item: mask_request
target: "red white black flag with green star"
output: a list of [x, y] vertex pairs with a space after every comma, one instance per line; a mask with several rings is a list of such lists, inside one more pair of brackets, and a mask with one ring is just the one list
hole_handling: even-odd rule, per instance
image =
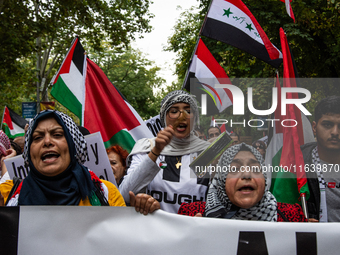
[[201, 34], [210, 38], [224, 42], [247, 52], [275, 67], [278, 68], [282, 62], [282, 53], [271, 43], [266, 34], [244, 3], [240, 0], [213, 0], [202, 28]]

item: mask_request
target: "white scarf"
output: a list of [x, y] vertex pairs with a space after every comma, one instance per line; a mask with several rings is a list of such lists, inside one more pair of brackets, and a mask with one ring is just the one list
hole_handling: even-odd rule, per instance
[[[173, 137], [169, 144], [162, 149], [161, 155], [170, 156], [180, 156], [204, 150], [211, 144], [208, 142], [200, 139], [191, 132], [190, 131], [190, 136], [186, 138], [181, 139]], [[155, 145], [155, 138], [148, 139], [144, 138], [139, 140], [138, 140], [128, 157], [126, 162], [129, 162], [132, 155], [140, 153], [146, 153], [150, 152]]]

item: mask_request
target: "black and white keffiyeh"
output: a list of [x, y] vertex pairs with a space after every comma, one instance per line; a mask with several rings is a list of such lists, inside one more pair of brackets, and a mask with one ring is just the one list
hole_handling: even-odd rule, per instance
[[200, 124], [198, 123], [199, 121], [198, 108], [196, 101], [192, 95], [182, 90], [175, 90], [166, 95], [163, 99], [161, 103], [160, 114], [160, 118], [161, 124], [163, 128], [166, 126], [166, 114], [167, 112], [173, 104], [180, 103], [186, 103], [190, 105], [192, 111], [194, 111], [194, 123]]
[[[207, 217], [215, 217], [219, 214], [228, 214], [231, 210], [235, 210], [235, 205], [232, 204], [226, 193], [225, 184], [228, 173], [228, 171], [219, 171], [215, 176], [209, 188], [207, 197], [205, 213]], [[236, 208], [236, 213], [230, 219], [249, 220], [272, 221], [277, 221], [277, 202], [274, 196], [270, 192], [267, 185], [266, 173], [264, 171], [263, 173], [265, 180], [265, 191], [261, 200], [254, 206], [248, 209]], [[222, 155], [218, 164], [221, 168], [224, 166], [229, 166], [235, 156], [242, 148], [250, 151], [260, 163], [263, 166], [263, 159], [260, 153], [254, 148], [244, 143], [229, 147]]]
[[28, 129], [25, 138], [25, 145], [24, 149], [23, 156], [25, 163], [26, 164], [28, 164], [28, 158], [29, 148], [31, 141], [29, 141], [33, 129], [35, 129], [36, 125], [36, 119], [42, 115], [43, 114], [54, 113], [61, 118], [64, 124], [67, 128], [71, 136], [75, 146], [76, 150], [75, 156], [77, 160], [80, 164], [84, 164], [86, 161], [88, 156], [87, 145], [85, 138], [79, 130], [77, 126], [71, 118], [67, 115], [58, 111], [46, 110], [38, 114], [32, 119], [30, 121]]
[[[207, 148], [211, 144], [208, 142], [200, 139], [196, 136], [192, 130], [188, 137], [180, 139], [175, 137], [173, 137], [169, 144], [165, 146], [161, 154], [168, 156], [180, 156], [188, 154], [195, 152], [202, 151]], [[186, 103], [190, 105], [191, 109], [194, 113], [194, 122], [192, 126], [193, 128], [196, 124], [198, 125], [199, 116], [198, 115], [198, 107], [194, 97], [190, 94], [182, 90], [175, 90], [166, 95], [163, 99], [161, 103], [160, 116], [161, 123], [164, 128], [166, 125], [166, 115], [167, 111], [171, 108], [171, 106], [177, 103]], [[128, 165], [129, 165], [132, 155], [140, 153], [147, 153], [151, 151], [155, 144], [155, 138], [150, 139], [144, 138], [137, 141], [127, 159]]]
[[[83, 164], [87, 158], [87, 149], [86, 140], [70, 117], [60, 112], [56, 111], [47, 110], [36, 115], [30, 123], [28, 129], [25, 140], [25, 146], [23, 156], [26, 164], [30, 167], [30, 171], [26, 178], [23, 180], [20, 195], [17, 199], [17, 205], [78, 205], [81, 200], [89, 198], [91, 205], [98, 205], [97, 201], [96, 188], [91, 178], [91, 174]], [[64, 131], [64, 136], [67, 142], [70, 158], [70, 162], [64, 171], [53, 176], [47, 176], [40, 172], [33, 163], [31, 159], [30, 149], [33, 138], [33, 132], [42, 120], [54, 118]]]
[[321, 169], [321, 164], [318, 152], [318, 146], [316, 146], [312, 151], [312, 161], [316, 171], [319, 183], [320, 188], [325, 188], [327, 184], [325, 180], [323, 175], [323, 171]]

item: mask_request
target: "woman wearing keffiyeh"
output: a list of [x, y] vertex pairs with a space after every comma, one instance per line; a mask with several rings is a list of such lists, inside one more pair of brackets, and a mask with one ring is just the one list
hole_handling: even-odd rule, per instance
[[119, 188], [126, 202], [129, 202], [129, 191], [136, 193], [146, 187], [148, 193], [158, 200], [162, 209], [168, 212], [177, 213], [181, 203], [185, 201], [205, 201], [206, 193], [209, 179], [197, 179], [189, 166], [193, 159], [211, 144], [202, 140], [195, 136], [193, 130], [199, 119], [196, 101], [192, 95], [182, 90], [171, 91], [162, 101], [160, 109], [160, 120], [163, 128], [154, 139], [141, 139], [136, 143], [127, 160], [127, 164], [128, 168], [127, 173]]
[[253, 147], [242, 143], [228, 148], [222, 155], [218, 164], [219, 170], [216, 174], [209, 188], [206, 203], [202, 202], [196, 202], [189, 204], [183, 203], [180, 208], [178, 213], [183, 215], [198, 216], [243, 220], [278, 221], [306, 221], [301, 208], [298, 204], [292, 205], [277, 202], [275, 198], [270, 192], [267, 186], [266, 173], [262, 168], [263, 159], [260, 153]]
[[0, 185], [0, 191], [4, 197], [8, 206], [25, 205], [91, 205], [96, 206], [100, 205], [121, 206], [125, 206], [124, 201], [117, 188], [111, 183], [100, 179], [83, 165], [87, 157], [87, 147], [86, 142], [76, 125], [70, 117], [60, 112], [47, 110], [37, 114], [30, 123], [27, 131], [23, 156], [26, 165], [30, 166], [30, 171], [27, 177], [16, 187], [13, 181], [8, 181]]

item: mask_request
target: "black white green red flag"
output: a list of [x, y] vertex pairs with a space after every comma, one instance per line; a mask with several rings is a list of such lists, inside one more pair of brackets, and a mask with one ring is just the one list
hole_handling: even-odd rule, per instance
[[184, 83], [184, 88], [191, 93], [195, 95], [197, 100], [200, 101], [201, 99], [201, 95], [204, 94], [208, 95], [207, 98], [207, 115], [213, 115], [221, 112], [228, 107], [232, 105], [232, 94], [228, 89], [216, 88], [216, 84], [231, 84], [231, 82], [225, 71], [215, 59], [201, 39], [199, 39], [192, 59], [188, 70], [186, 79]]
[[3, 119], [2, 123], [5, 132], [8, 137], [13, 139], [16, 137], [20, 136], [24, 136], [25, 132], [24, 129], [26, 124], [28, 124], [28, 121], [27, 121], [8, 107], [6, 106], [5, 106], [3, 115]]
[[[266, 165], [269, 164], [273, 166], [281, 166], [281, 172], [276, 172], [272, 175], [271, 186], [270, 190], [279, 202], [283, 202], [293, 204], [299, 202], [300, 195], [303, 194], [308, 198], [309, 192], [304, 166], [304, 161], [300, 146], [306, 143], [314, 141], [314, 138], [310, 122], [304, 114], [294, 105], [288, 103], [286, 111], [287, 115], [281, 115], [281, 95], [280, 86], [277, 82], [278, 94], [278, 106], [275, 112], [275, 119], [281, 120], [275, 123], [274, 128], [273, 136], [267, 149], [266, 154]], [[293, 62], [294, 62], [290, 52], [288, 42], [283, 30], [281, 28], [280, 33], [284, 64], [284, 82], [283, 87], [296, 87], [295, 79], [297, 75]], [[293, 123], [286, 122], [286, 125], [292, 127], [284, 127], [278, 124], [284, 120], [295, 120], [297, 125], [293, 127]], [[287, 93], [287, 98], [291, 99], [298, 97], [297, 93]]]
[[80, 120], [82, 124], [83, 120], [83, 109], [85, 97], [85, 80], [84, 80], [86, 72], [86, 58], [85, 51], [80, 42], [77, 36], [73, 41], [71, 47], [62, 63], [61, 67], [57, 73], [53, 78], [51, 82], [53, 86], [52, 88], [51, 95], [55, 98], [64, 106], [76, 115]]
[[100, 131], [106, 148], [117, 143], [130, 152], [136, 141], [142, 138], [151, 138], [153, 136], [139, 115], [110, 81], [99, 67], [84, 54], [84, 50], [79, 41], [76, 37], [61, 67], [52, 82], [53, 85], [51, 95], [56, 98], [59, 102], [79, 117], [82, 126], [86, 128], [92, 133]]
[[266, 34], [260, 25], [244, 3], [240, 0], [212, 0], [212, 2], [201, 30], [201, 35], [229, 44], [251, 54], [260, 59], [277, 68], [279, 67], [282, 62], [282, 54], [270, 41]]

